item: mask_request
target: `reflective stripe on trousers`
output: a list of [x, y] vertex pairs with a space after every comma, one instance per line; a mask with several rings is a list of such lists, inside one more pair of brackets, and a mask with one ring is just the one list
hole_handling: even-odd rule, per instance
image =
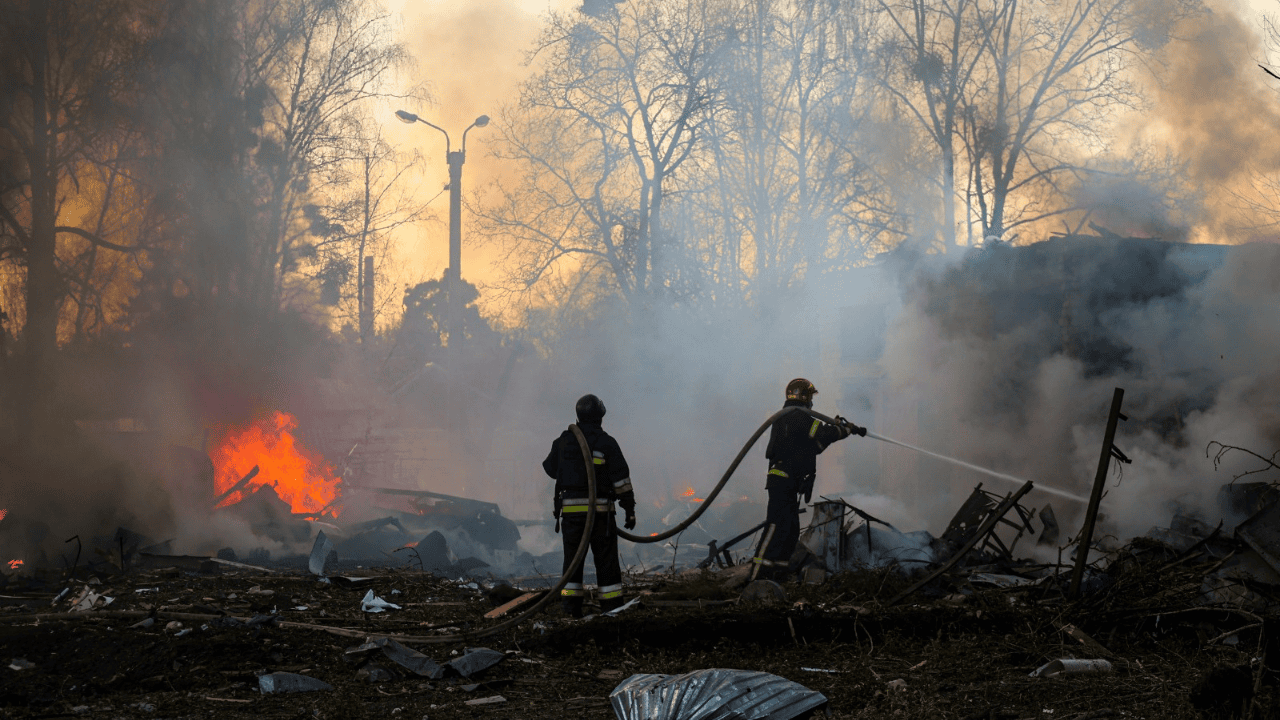
[[605, 600], [615, 598], [621, 597], [623, 587], [621, 583], [599, 587], [601, 598]]
[[566, 597], [583, 596], [585, 592], [583, 584], [579, 583], [567, 583], [561, 591], [561, 595]]

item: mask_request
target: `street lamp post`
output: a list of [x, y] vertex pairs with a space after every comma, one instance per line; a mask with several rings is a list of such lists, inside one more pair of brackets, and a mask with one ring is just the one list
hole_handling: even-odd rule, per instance
[[460, 297], [461, 263], [461, 200], [462, 168], [465, 161], [466, 138], [471, 128], [487, 126], [490, 119], [487, 115], [478, 116], [463, 132], [461, 147], [457, 152], [452, 150], [448, 133], [440, 127], [404, 110], [394, 112], [401, 121], [409, 124], [420, 122], [441, 132], [446, 138], [446, 157], [448, 166], [450, 199], [449, 236], [449, 266], [445, 272], [445, 282], [448, 295], [448, 330], [450, 347], [462, 338]]

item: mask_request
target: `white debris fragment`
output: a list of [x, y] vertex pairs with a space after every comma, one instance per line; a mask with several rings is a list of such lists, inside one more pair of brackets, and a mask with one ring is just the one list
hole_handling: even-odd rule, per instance
[[361, 610], [364, 612], [373, 613], [382, 612], [387, 609], [402, 609], [399, 605], [394, 604], [387, 601], [382, 598], [375, 596], [373, 590], [369, 590], [361, 601]]

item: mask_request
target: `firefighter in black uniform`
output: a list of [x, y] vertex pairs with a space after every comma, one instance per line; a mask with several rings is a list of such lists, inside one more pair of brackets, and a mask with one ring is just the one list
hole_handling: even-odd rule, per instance
[[[607, 409], [598, 397], [589, 393], [578, 400], [576, 406], [578, 426], [587, 441], [595, 470], [597, 513], [590, 543], [595, 564], [602, 612], [622, 606], [622, 579], [618, 553], [614, 502], [625, 510], [625, 528], [631, 531], [636, 525], [635, 501], [627, 463], [616, 440], [602, 429], [600, 425]], [[581, 450], [573, 431], [566, 429], [554, 443], [543, 465], [545, 472], [556, 480], [554, 506], [557, 525], [563, 525], [564, 571], [568, 569], [585, 531], [589, 501], [586, 472]], [[562, 590], [562, 608], [572, 617], [581, 617], [585, 592], [583, 585], [583, 569], [580, 565]]]
[[[833, 443], [854, 434], [865, 436], [867, 430], [836, 416], [837, 425], [827, 424], [799, 410], [782, 415], [774, 422], [766, 451], [769, 467], [766, 485], [769, 495], [766, 523], [750, 578], [772, 579], [785, 577], [800, 534], [799, 513], [799, 496], [803, 494], [805, 502], [810, 502], [816, 471], [816, 456]], [[811, 382], [803, 378], [796, 378], [787, 385], [784, 407], [811, 408], [813, 395], [818, 392]]]

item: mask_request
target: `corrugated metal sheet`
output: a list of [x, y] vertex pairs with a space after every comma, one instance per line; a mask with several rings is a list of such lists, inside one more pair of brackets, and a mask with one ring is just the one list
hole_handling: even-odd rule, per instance
[[625, 680], [612, 691], [610, 699], [614, 711], [619, 720], [789, 720], [826, 704], [826, 697], [799, 684], [768, 673], [727, 669], [704, 669], [681, 675], [637, 674]]

